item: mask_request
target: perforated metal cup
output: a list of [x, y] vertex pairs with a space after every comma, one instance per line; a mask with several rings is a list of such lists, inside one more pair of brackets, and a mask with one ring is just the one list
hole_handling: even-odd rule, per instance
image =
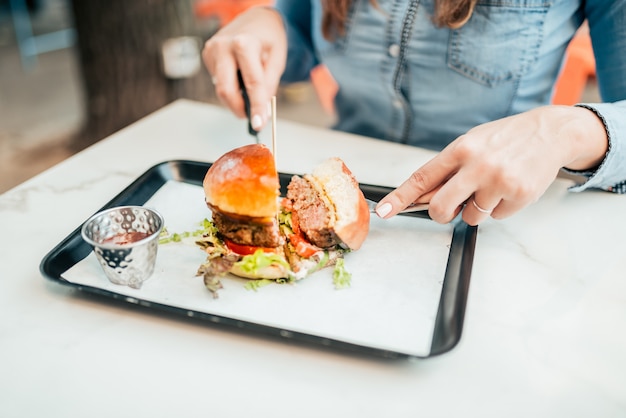
[[95, 254], [109, 280], [113, 283], [138, 289], [153, 274], [156, 261], [159, 236], [164, 224], [162, 216], [154, 210], [139, 206], [124, 206], [111, 208], [95, 214], [84, 223], [81, 232], [83, 239], [92, 246]]

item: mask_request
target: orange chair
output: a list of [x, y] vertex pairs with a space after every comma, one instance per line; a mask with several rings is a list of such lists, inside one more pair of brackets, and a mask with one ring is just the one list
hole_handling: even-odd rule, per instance
[[197, 0], [194, 5], [194, 11], [196, 16], [200, 18], [216, 18], [219, 22], [220, 26], [224, 26], [235, 18], [239, 14], [253, 6], [262, 5], [272, 5], [274, 0]]
[[572, 105], [578, 103], [589, 80], [595, 78], [596, 74], [595, 67], [595, 61], [590, 37], [586, 26], [583, 26], [577, 33], [571, 41], [566, 52], [566, 59], [561, 73], [555, 86], [555, 90], [552, 102], [553, 104], [568, 105]]
[[311, 69], [310, 76], [311, 82], [318, 97], [318, 99], [324, 111], [328, 114], [332, 116], [335, 114], [334, 100], [338, 90], [338, 85], [326, 66], [321, 64]]

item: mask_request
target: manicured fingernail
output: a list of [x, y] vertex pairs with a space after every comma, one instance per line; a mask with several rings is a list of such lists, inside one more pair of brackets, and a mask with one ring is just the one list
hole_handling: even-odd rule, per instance
[[391, 211], [393, 206], [389, 203], [384, 203], [376, 208], [376, 212], [379, 217], [383, 218], [388, 215]]
[[252, 126], [255, 130], [259, 130], [261, 127], [263, 122], [261, 116], [257, 115], [254, 115], [251, 120], [251, 124]]

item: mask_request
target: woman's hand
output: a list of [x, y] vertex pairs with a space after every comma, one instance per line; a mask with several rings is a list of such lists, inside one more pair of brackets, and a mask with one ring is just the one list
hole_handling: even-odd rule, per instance
[[265, 125], [270, 115], [269, 108], [271, 98], [277, 90], [286, 61], [287, 49], [286, 35], [282, 19], [277, 11], [264, 7], [254, 7], [239, 15], [229, 24], [221, 29], [206, 42], [202, 53], [204, 62], [211, 76], [218, 98], [238, 117], [245, 117], [244, 105], [237, 77], [237, 69], [241, 71], [250, 101], [251, 122], [254, 129], [258, 131]]
[[477, 126], [455, 140], [430, 161], [413, 173], [411, 177], [395, 190], [381, 200], [377, 208], [379, 216], [386, 218], [394, 215], [413, 202], [430, 202], [429, 213], [432, 219], [441, 223], [447, 223], [454, 219], [461, 210], [465, 223], [476, 225], [490, 216], [497, 219], [508, 217], [538, 199], [554, 180], [562, 167], [578, 170], [593, 168], [600, 164], [608, 148], [608, 141], [604, 125], [592, 111], [581, 107], [546, 106], [521, 114]]

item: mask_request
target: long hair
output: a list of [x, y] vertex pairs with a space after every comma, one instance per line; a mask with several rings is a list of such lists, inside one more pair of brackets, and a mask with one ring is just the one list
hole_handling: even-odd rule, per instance
[[[448, 27], [454, 29], [463, 26], [472, 15], [477, 0], [435, 0], [435, 9], [433, 17], [433, 22], [439, 27]], [[331, 40], [336, 36], [345, 34], [346, 21], [349, 10], [353, 0], [322, 0], [323, 9], [322, 28], [322, 33], [326, 39]], [[377, 0], [369, 0], [374, 7], [377, 7]]]

